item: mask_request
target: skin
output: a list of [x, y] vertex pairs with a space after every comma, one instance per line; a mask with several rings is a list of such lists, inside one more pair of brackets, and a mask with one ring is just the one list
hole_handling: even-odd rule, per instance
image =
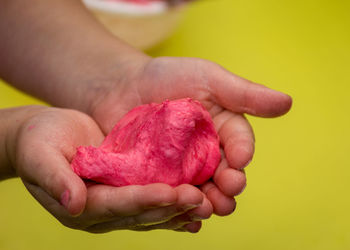
[[[144, 186], [129, 186], [117, 188], [105, 185], [94, 184], [86, 185], [72, 170], [69, 163], [75, 153], [75, 148], [79, 145], [99, 145], [104, 138], [102, 131], [90, 117], [77, 111], [35, 106], [0, 110], [0, 116], [7, 122], [0, 127], [0, 136], [6, 143], [0, 148], [1, 164], [0, 172], [9, 177], [18, 176], [35, 199], [64, 225], [76, 229], [97, 233], [107, 232], [112, 230], [127, 229], [140, 231], [151, 230], [157, 228], [163, 228], [177, 230], [186, 230], [184, 226], [191, 223], [198, 224], [197, 220], [210, 217], [212, 210], [210, 203], [200, 190], [190, 185], [181, 185], [175, 188], [165, 184], [152, 184]], [[79, 208], [84, 207], [84, 212]]]
[[[163, 193], [161, 200], [166, 201], [180, 200], [182, 205], [194, 205], [190, 201], [201, 201], [201, 206], [182, 215], [169, 220], [169, 216], [165, 215], [161, 206], [154, 204], [155, 210], [151, 216], [160, 220], [139, 230], [162, 229], [174, 229], [181, 231], [197, 232], [201, 226], [200, 222], [194, 222], [179, 228], [179, 221], [188, 222], [188, 216], [197, 217], [197, 220], [207, 218], [213, 213], [223, 216], [232, 213], [236, 204], [233, 197], [241, 192], [246, 184], [246, 178], [242, 169], [251, 161], [254, 151], [254, 137], [252, 129], [243, 114], [247, 114], [263, 117], [275, 117], [285, 114], [290, 109], [292, 101], [289, 96], [254, 83], [233, 74], [215, 63], [197, 58], [152, 58], [120, 41], [105, 30], [83, 6], [79, 0], [34, 0], [30, 1], [4, 0], [0, 2], [0, 53], [1, 57], [0, 74], [7, 82], [22, 90], [46, 101], [55, 106], [79, 110], [89, 115], [99, 126], [101, 135], [107, 134], [118, 120], [133, 107], [146, 103], [188, 97], [201, 101], [211, 114], [220, 138], [222, 149], [222, 161], [213, 178], [198, 189], [184, 185], [180, 191], [191, 198], [181, 200], [182, 195], [166, 191], [170, 189], [161, 184], [153, 186], [152, 193]], [[55, 186], [37, 184], [42, 192], [38, 191], [24, 182], [34, 196], [47, 198], [37, 198], [52, 214], [61, 221], [62, 211], [53, 209], [49, 203], [67, 196], [67, 189], [70, 197], [63, 199], [69, 213], [75, 215], [89, 210], [89, 197], [85, 189], [74, 181], [77, 177], [67, 172], [56, 175], [57, 170], [40, 172], [40, 168], [33, 171], [37, 183], [53, 176], [57, 181]], [[149, 204], [146, 187], [135, 187], [137, 199], [127, 199], [126, 195], [121, 197], [126, 200], [121, 204], [111, 203], [107, 211], [119, 211], [118, 206], [124, 206], [122, 215], [136, 213], [142, 204]], [[90, 217], [82, 216], [78, 228], [92, 231], [121, 229], [117, 222], [106, 223], [103, 230], [97, 226], [93, 230], [87, 229]], [[95, 187], [108, 198], [110, 192], [122, 192], [123, 188], [104, 187], [100, 189]], [[39, 165], [44, 165], [49, 159], [42, 154], [36, 157]], [[106, 204], [102, 198], [96, 201]], [[73, 227], [69, 222], [63, 224]], [[76, 143], [74, 146], [87, 144]], [[56, 159], [52, 157], [51, 164]]]

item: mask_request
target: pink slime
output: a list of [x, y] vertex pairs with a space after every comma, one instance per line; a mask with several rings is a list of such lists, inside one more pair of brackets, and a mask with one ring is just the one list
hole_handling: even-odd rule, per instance
[[205, 109], [200, 103], [189, 98], [172, 101], [166, 101], [161, 104], [149, 104], [136, 107], [123, 117], [115, 126], [99, 148], [91, 147], [78, 147], [77, 152], [72, 161], [71, 166], [76, 173], [83, 178], [115, 186], [122, 186], [136, 184], [140, 185], [160, 182], [175, 186], [185, 183], [196, 185], [202, 184], [212, 176], [220, 161], [219, 140], [209, 113]]

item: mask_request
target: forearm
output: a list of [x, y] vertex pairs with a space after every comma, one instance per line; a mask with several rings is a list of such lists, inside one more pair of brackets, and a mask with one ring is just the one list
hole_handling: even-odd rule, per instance
[[110, 79], [117, 79], [128, 61], [138, 60], [146, 56], [115, 38], [110, 34], [92, 17], [79, 0], [33, 0], [29, 1], [17, 0], [2, 0], [0, 4], [0, 77], [16, 87], [56, 106], [75, 108], [87, 112], [97, 91], [103, 90], [103, 84], [110, 84]]
[[8, 178], [15, 177], [16, 173], [13, 167], [14, 163], [10, 159], [10, 155], [13, 155], [15, 150], [17, 138], [20, 132], [21, 127], [25, 121], [41, 110], [46, 107], [36, 106], [26, 106], [24, 107], [13, 108], [5, 109], [0, 109], [0, 181]]

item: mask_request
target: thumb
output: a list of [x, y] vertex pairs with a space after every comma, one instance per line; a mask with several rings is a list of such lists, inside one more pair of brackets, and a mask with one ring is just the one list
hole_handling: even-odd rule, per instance
[[233, 74], [221, 67], [218, 69], [209, 71], [209, 85], [213, 100], [215, 102], [227, 109], [239, 113], [247, 113], [255, 116], [266, 117], [275, 117], [280, 116], [286, 113], [290, 110], [292, 103], [292, 98], [285, 94], [275, 90], [270, 89], [262, 85], [254, 83], [250, 81]]
[[[26, 181], [39, 186], [48, 194], [63, 206], [64, 206], [69, 213], [74, 216], [78, 215], [83, 212], [86, 203], [87, 191], [86, 187], [81, 178], [76, 175], [70, 167], [68, 160], [60, 152], [53, 148], [45, 146], [35, 148], [41, 154], [32, 154], [25, 159], [25, 170], [19, 175]], [[44, 206], [43, 197], [34, 197]]]

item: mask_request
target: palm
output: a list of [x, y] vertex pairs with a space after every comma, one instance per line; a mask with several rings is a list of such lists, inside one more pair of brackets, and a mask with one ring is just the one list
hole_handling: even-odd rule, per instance
[[[174, 188], [164, 184], [154, 184], [143, 186], [129, 186], [117, 188], [105, 185], [94, 185], [86, 187], [82, 180], [74, 174], [70, 167], [69, 163], [75, 153], [77, 145], [93, 145], [98, 146], [102, 141], [104, 137], [102, 133], [95, 122], [85, 114], [76, 111], [55, 109], [44, 109], [25, 123], [20, 134], [16, 151], [20, 156], [16, 162], [16, 170], [27, 188], [37, 200], [63, 224], [70, 227], [95, 232], [104, 232], [119, 229], [148, 230], [157, 229], [181, 229], [185, 224], [189, 224], [187, 230], [198, 231], [200, 227], [199, 222], [191, 223], [190, 215], [182, 215], [189, 210], [194, 215], [206, 218], [211, 214], [211, 210], [202, 206], [193, 210], [193, 205], [206, 203], [199, 190], [189, 185], [184, 185]], [[73, 217], [69, 214], [80, 215]]]
[[212, 203], [216, 213], [222, 215], [228, 214], [233, 211], [235, 203], [231, 197], [238, 194], [245, 186], [245, 176], [241, 169], [251, 160], [254, 150], [254, 137], [250, 126], [242, 114], [246, 112], [254, 115], [265, 116], [277, 116], [287, 112], [290, 107], [291, 101], [287, 96], [252, 83], [231, 74], [217, 65], [204, 60], [188, 58], [157, 58], [149, 61], [144, 65], [134, 68], [132, 76], [117, 83], [116, 88], [104, 96], [95, 107], [93, 116], [104, 132], [108, 133], [123, 115], [136, 106], [154, 102], [161, 102], [167, 99], [175, 99], [189, 97], [200, 101], [211, 114], [220, 138], [224, 153], [222, 161], [213, 178], [213, 182], [209, 181], [202, 186], [202, 190]]

